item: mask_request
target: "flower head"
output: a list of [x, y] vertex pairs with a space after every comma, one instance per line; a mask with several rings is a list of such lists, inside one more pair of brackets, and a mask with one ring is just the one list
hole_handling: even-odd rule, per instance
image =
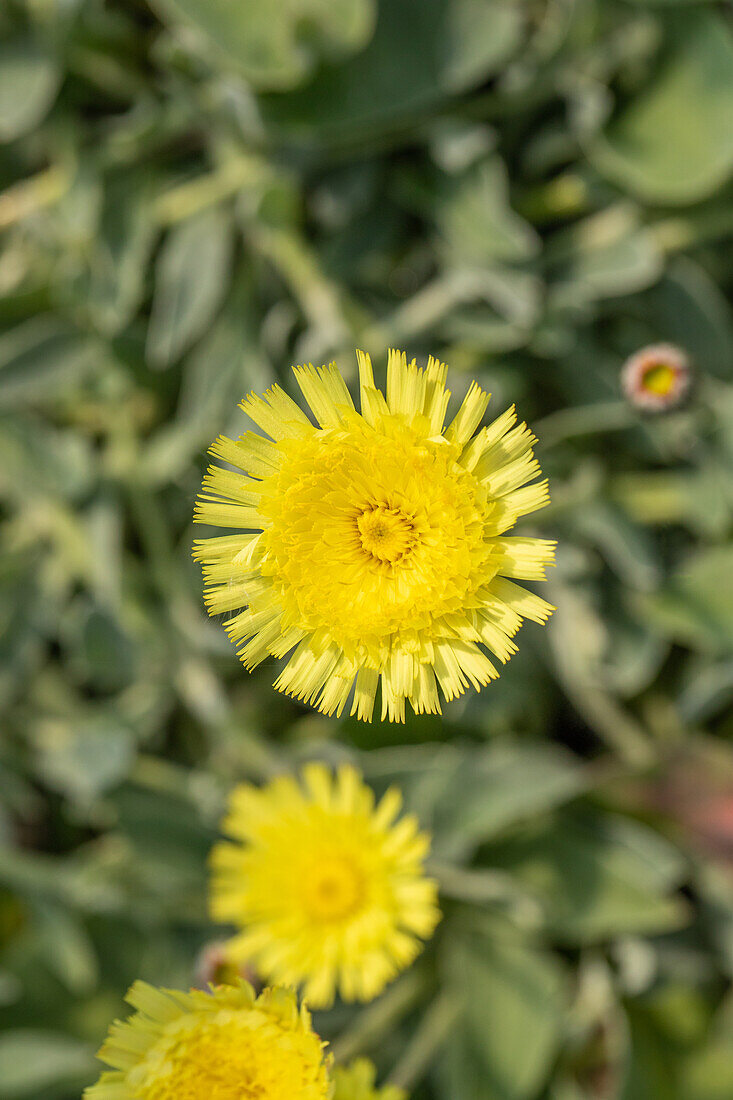
[[689, 358], [680, 348], [669, 344], [658, 344], [641, 349], [629, 358], [623, 366], [621, 379], [624, 392], [631, 404], [648, 411], [661, 411], [678, 406], [688, 392], [691, 380]]
[[288, 985], [303, 984], [305, 999], [314, 1006], [329, 1005], [338, 986], [344, 1000], [370, 1000], [420, 952], [422, 939], [430, 936], [439, 918], [435, 883], [424, 876], [421, 863], [428, 849], [428, 838], [417, 831], [417, 819], [408, 815], [395, 823], [402, 799], [392, 788], [375, 807], [373, 794], [353, 767], [341, 766], [335, 778], [323, 764], [305, 766], [301, 783], [290, 777], [279, 777], [262, 789], [243, 784], [233, 791], [223, 827], [233, 842], [219, 842], [212, 851], [211, 912], [215, 920], [231, 922], [243, 930], [228, 943], [229, 957], [252, 963], [264, 978]]
[[376, 1071], [372, 1062], [365, 1058], [357, 1058], [347, 1067], [335, 1067], [333, 1071], [334, 1091], [332, 1100], [407, 1100], [407, 1094], [400, 1088], [389, 1085], [379, 1089], [375, 1088]]
[[307, 1009], [299, 1008], [294, 993], [280, 989], [267, 989], [257, 998], [249, 985], [241, 980], [236, 986], [212, 987], [210, 994], [196, 989], [187, 993], [153, 987], [136, 981], [125, 999], [136, 1011], [127, 1021], [114, 1023], [98, 1055], [113, 1071], [103, 1073], [98, 1083], [85, 1090], [84, 1100], [242, 1100], [243, 1096], [264, 1100], [327, 1100], [330, 1094], [328, 1066], [319, 1037], [313, 1031]]
[[234, 613], [225, 626], [247, 669], [271, 655], [281, 658], [293, 651], [274, 686], [327, 712], [340, 714], [354, 689], [351, 713], [369, 721], [381, 678], [383, 717], [403, 721], [406, 699], [417, 713], [439, 713], [438, 684], [446, 700], [487, 684], [499, 675], [486, 650], [504, 663], [517, 648], [511, 640], [525, 617], [542, 623], [553, 609], [547, 602], [513, 583], [517, 579], [542, 580], [555, 546], [551, 541], [505, 535], [519, 517], [548, 503], [547, 482], [532, 482], [540, 472], [532, 451], [533, 435], [511, 409], [474, 435], [490, 398], [473, 383], [452, 422], [443, 429], [448, 402], [445, 366], [431, 358], [423, 370], [394, 350], [389, 354], [386, 398], [375, 386], [369, 357], [358, 352], [362, 413], [357, 412], [337, 367], [295, 367], [295, 377], [318, 422], [317, 428], [279, 386], [244, 400], [241, 406], [270, 438], [249, 432], [235, 441], [220, 436], [211, 452], [239, 472], [210, 466], [196, 510], [195, 521], [235, 529], [236, 533], [198, 541], [193, 554], [203, 563], [210, 614]]

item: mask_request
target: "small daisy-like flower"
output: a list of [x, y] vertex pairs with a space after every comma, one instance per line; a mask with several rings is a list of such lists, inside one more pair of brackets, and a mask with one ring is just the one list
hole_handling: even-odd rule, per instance
[[407, 699], [417, 713], [439, 713], [438, 684], [446, 700], [487, 684], [499, 674], [486, 649], [503, 663], [516, 651], [512, 638], [525, 618], [542, 623], [553, 609], [546, 601], [516, 585], [516, 579], [539, 580], [553, 557], [552, 541], [506, 535], [518, 518], [548, 503], [547, 481], [533, 481], [541, 471], [531, 449], [536, 439], [511, 409], [475, 434], [490, 397], [473, 383], [452, 422], [443, 428], [449, 397], [446, 367], [430, 357], [424, 370], [395, 350], [389, 353], [386, 397], [375, 386], [370, 358], [358, 351], [362, 411], [358, 413], [336, 365], [294, 367], [296, 379], [317, 420], [317, 427], [279, 386], [244, 400], [241, 406], [270, 438], [251, 432], [234, 441], [220, 436], [211, 453], [241, 472], [210, 466], [196, 510], [195, 521], [235, 529], [236, 533], [197, 542], [193, 555], [203, 563], [209, 613], [234, 613], [225, 626], [248, 670], [270, 655], [289, 658], [274, 686], [328, 714], [340, 714], [354, 689], [351, 713], [370, 721], [380, 678], [383, 717], [402, 722]]
[[375, 1087], [376, 1071], [372, 1062], [365, 1058], [357, 1058], [347, 1067], [335, 1067], [333, 1071], [333, 1079], [334, 1085], [333, 1100], [407, 1100], [407, 1094], [400, 1088], [393, 1086]]
[[683, 350], [671, 344], [658, 344], [641, 349], [629, 358], [623, 365], [621, 379], [624, 393], [631, 404], [641, 409], [649, 411], [663, 411], [678, 406], [688, 392], [691, 380], [689, 359]]
[[243, 1100], [244, 1096], [267, 1100], [324, 1100], [330, 1097], [329, 1060], [324, 1057], [324, 1045], [312, 1029], [309, 1014], [290, 990], [267, 989], [257, 998], [248, 983], [241, 981], [235, 986], [212, 987], [210, 993], [192, 989], [189, 993], [152, 987], [137, 981], [125, 998], [136, 1011], [128, 1020], [114, 1022], [98, 1057], [113, 1069], [85, 1091], [83, 1100]]
[[439, 920], [436, 884], [425, 876], [421, 865], [430, 844], [411, 814], [395, 822], [402, 801], [399, 792], [391, 788], [376, 807], [373, 793], [353, 767], [341, 766], [336, 777], [322, 764], [310, 764], [303, 769], [302, 784], [290, 777], [278, 777], [262, 789], [242, 784], [233, 791], [223, 829], [233, 842], [221, 842], [213, 848], [210, 906], [213, 919], [238, 925], [243, 931], [228, 942], [229, 957], [250, 963], [265, 979], [288, 985], [302, 985], [305, 999], [315, 1008], [331, 1004], [337, 987], [345, 1000], [372, 1000], [397, 973], [413, 961]]

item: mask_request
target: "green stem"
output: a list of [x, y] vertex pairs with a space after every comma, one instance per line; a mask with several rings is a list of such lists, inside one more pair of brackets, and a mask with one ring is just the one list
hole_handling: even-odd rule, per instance
[[246, 228], [246, 234], [250, 243], [279, 273], [281, 277], [289, 286], [310, 324], [326, 333], [329, 347], [336, 347], [351, 342], [350, 328], [343, 314], [340, 289], [324, 274], [317, 256], [294, 230], [280, 228], [253, 221]]
[[460, 1014], [462, 1001], [459, 995], [454, 991], [442, 991], [435, 999], [426, 1012], [402, 1056], [390, 1075], [386, 1083], [408, 1090], [421, 1080], [456, 1024]]
[[69, 173], [63, 168], [57, 165], [48, 168], [32, 177], [19, 181], [0, 193], [0, 229], [5, 229], [49, 206], [59, 201], [68, 190], [71, 182]]
[[374, 1047], [427, 991], [428, 981], [426, 973], [418, 969], [412, 969], [388, 989], [386, 993], [362, 1012], [351, 1026], [334, 1041], [331, 1048], [335, 1061], [341, 1064], [348, 1062], [356, 1055]]
[[538, 449], [544, 450], [573, 437], [629, 428], [636, 424], [638, 417], [623, 401], [611, 401], [560, 410], [545, 417], [532, 427], [539, 439]]
[[178, 185], [162, 193], [155, 202], [154, 213], [158, 222], [165, 226], [180, 222], [233, 196], [247, 186], [261, 185], [269, 173], [267, 166], [257, 157], [236, 156], [230, 159], [214, 170]]

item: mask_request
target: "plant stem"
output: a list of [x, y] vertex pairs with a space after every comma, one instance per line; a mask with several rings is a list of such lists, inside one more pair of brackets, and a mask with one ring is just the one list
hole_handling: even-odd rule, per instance
[[356, 1055], [375, 1046], [394, 1026], [426, 991], [428, 986], [427, 974], [417, 969], [413, 969], [392, 986], [385, 994], [361, 1013], [352, 1026], [339, 1036], [332, 1045], [331, 1050], [337, 1063], [344, 1063], [349, 1061]]
[[626, 429], [635, 426], [639, 416], [622, 401], [610, 401], [559, 410], [550, 414], [535, 424], [533, 429], [539, 438], [538, 449], [545, 450], [572, 437]]
[[5, 229], [44, 208], [52, 205], [58, 201], [68, 189], [70, 182], [69, 172], [59, 166], [51, 166], [34, 176], [15, 183], [0, 194], [0, 229]]
[[455, 990], [442, 992], [435, 998], [423, 1017], [417, 1029], [399, 1061], [388, 1078], [388, 1084], [408, 1090], [421, 1080], [457, 1021], [461, 1010], [461, 998]]

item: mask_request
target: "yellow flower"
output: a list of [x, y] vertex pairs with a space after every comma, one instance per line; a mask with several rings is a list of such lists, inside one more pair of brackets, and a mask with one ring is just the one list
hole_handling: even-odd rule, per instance
[[210, 614], [237, 612], [224, 625], [249, 670], [269, 655], [282, 657], [294, 650], [274, 686], [328, 714], [340, 714], [354, 688], [352, 714], [370, 721], [379, 679], [382, 686], [382, 718], [403, 721], [407, 698], [416, 712], [441, 713], [437, 687], [448, 701], [499, 676], [485, 649], [504, 663], [517, 648], [511, 640], [524, 618], [544, 622], [553, 609], [546, 601], [516, 585], [514, 579], [540, 580], [553, 557], [552, 541], [505, 535], [519, 517], [543, 506], [549, 499], [546, 481], [530, 483], [541, 471], [532, 451], [533, 435], [511, 409], [474, 435], [490, 398], [473, 383], [453, 421], [443, 428], [449, 398], [445, 367], [431, 357], [423, 370], [394, 350], [389, 353], [386, 398], [375, 386], [370, 358], [358, 351], [362, 413], [357, 412], [337, 367], [295, 367], [295, 377], [320, 426], [316, 427], [278, 385], [261, 397], [251, 394], [241, 406], [271, 439], [249, 432], [235, 441], [220, 436], [211, 453], [240, 472], [210, 466], [196, 510], [195, 521], [238, 531], [197, 542], [193, 555], [203, 563]]
[[304, 984], [304, 998], [315, 1007], [331, 1004], [337, 987], [345, 1000], [370, 1000], [417, 955], [422, 946], [419, 937], [429, 938], [439, 918], [435, 883], [424, 876], [421, 863], [430, 845], [426, 836], [417, 832], [417, 821], [411, 814], [394, 823], [401, 804], [401, 794], [392, 788], [375, 808], [373, 794], [353, 767], [342, 766], [335, 777], [321, 764], [310, 764], [303, 769], [302, 784], [289, 777], [278, 777], [263, 789], [242, 784], [233, 791], [223, 829], [235, 842], [219, 842], [212, 852], [213, 875], [210, 906], [213, 918], [244, 929], [228, 943], [229, 957], [252, 964], [264, 978], [288, 985]]
[[376, 1073], [374, 1065], [367, 1058], [358, 1058], [347, 1067], [336, 1067], [333, 1072], [334, 1089], [333, 1100], [407, 1100], [407, 1094], [401, 1089], [395, 1086], [386, 1086], [380, 1089], [374, 1088]]
[[128, 1021], [115, 1021], [98, 1057], [114, 1069], [83, 1093], [85, 1100], [243, 1100], [244, 1096], [267, 1100], [324, 1100], [330, 1096], [329, 1067], [320, 1039], [313, 1031], [307, 1009], [299, 1008], [294, 993], [280, 989], [266, 989], [257, 999], [250, 985], [240, 980], [236, 986], [212, 987], [211, 993], [194, 990], [187, 993], [153, 987], [143, 982], [135, 982], [125, 999], [136, 1011]]

